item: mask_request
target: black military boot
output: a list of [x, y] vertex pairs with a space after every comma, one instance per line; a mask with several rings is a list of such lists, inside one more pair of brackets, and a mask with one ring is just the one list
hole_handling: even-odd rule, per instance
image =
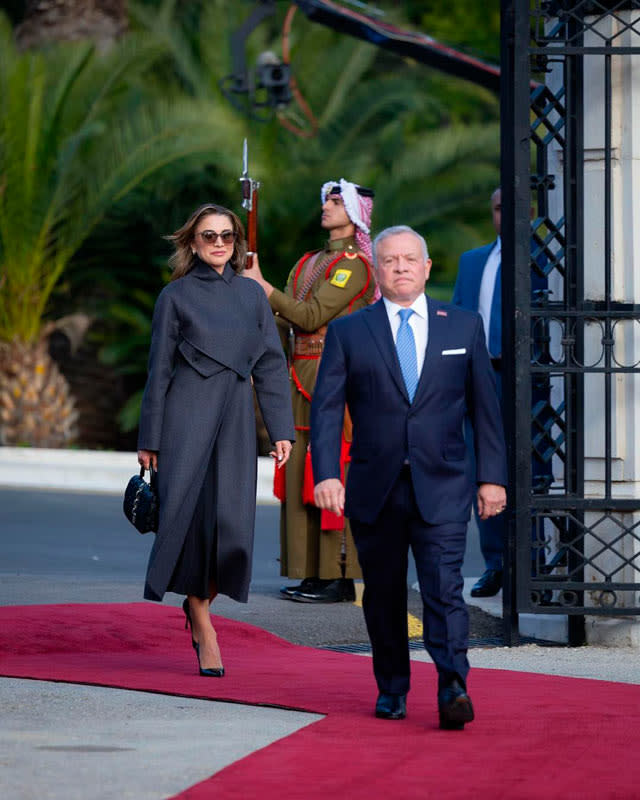
[[292, 594], [290, 599], [298, 602], [315, 603], [355, 602], [355, 589], [353, 579], [339, 578], [341, 579], [317, 581], [319, 585], [310, 590], [299, 589]]
[[328, 583], [328, 581], [321, 581], [317, 578], [307, 577], [300, 584], [287, 586], [282, 586], [279, 591], [282, 596], [288, 599], [292, 599], [292, 596], [298, 591], [314, 591], [321, 583]]

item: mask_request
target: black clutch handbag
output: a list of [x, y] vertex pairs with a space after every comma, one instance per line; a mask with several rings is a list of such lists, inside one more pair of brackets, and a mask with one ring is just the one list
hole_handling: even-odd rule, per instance
[[129, 481], [125, 491], [123, 503], [123, 511], [127, 518], [141, 534], [151, 531], [158, 531], [158, 502], [156, 488], [156, 472], [150, 466], [150, 479], [148, 484], [144, 479], [145, 468], [141, 467], [139, 475], [134, 475]]

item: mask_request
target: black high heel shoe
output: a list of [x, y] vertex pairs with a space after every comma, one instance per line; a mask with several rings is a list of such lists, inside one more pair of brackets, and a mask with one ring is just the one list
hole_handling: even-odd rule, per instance
[[203, 668], [200, 664], [199, 644], [193, 638], [193, 627], [188, 598], [186, 597], [183, 602], [182, 607], [185, 617], [185, 629], [189, 628], [191, 630], [192, 640], [192, 645], [196, 653], [198, 661], [199, 672], [201, 676], [210, 677], [224, 677], [224, 667], [212, 668]]
[[183, 611], [185, 615], [185, 629], [190, 629], [192, 638], [192, 645], [196, 652], [198, 651], [198, 644], [193, 637], [193, 628], [188, 597], [185, 597], [182, 606]]
[[203, 668], [200, 663], [200, 659], [199, 644], [194, 642], [194, 648], [195, 648], [198, 661], [199, 671], [199, 675], [206, 677], [223, 677], [225, 673], [224, 667], [210, 668]]

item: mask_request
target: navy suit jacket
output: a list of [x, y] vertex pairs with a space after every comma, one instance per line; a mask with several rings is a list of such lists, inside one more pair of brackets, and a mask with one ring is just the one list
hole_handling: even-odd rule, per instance
[[[496, 240], [484, 246], [464, 252], [460, 257], [457, 277], [452, 299], [453, 305], [469, 310], [478, 311], [480, 290], [483, 273], [488, 257], [496, 244]], [[531, 289], [533, 298], [536, 292], [546, 290], [548, 286], [547, 278], [542, 275], [534, 267], [531, 271]], [[543, 256], [539, 256], [537, 262], [542, 270], [547, 261]], [[499, 317], [496, 321], [501, 330], [501, 321]], [[532, 252], [535, 247], [532, 242]]]
[[496, 240], [484, 246], [465, 252], [460, 256], [458, 274], [453, 294], [452, 303], [461, 308], [478, 311], [480, 287], [485, 265], [490, 254], [496, 243]]
[[368, 524], [376, 520], [405, 460], [409, 459], [417, 503], [424, 521], [433, 525], [468, 521], [475, 489], [463, 436], [463, 419], [468, 413], [474, 426], [477, 457], [476, 481], [506, 485], [506, 458], [499, 406], [480, 316], [428, 298], [428, 340], [423, 368], [413, 403], [409, 401], [399, 365], [389, 321], [383, 301], [329, 324], [311, 409], [311, 449], [315, 482], [340, 477], [339, 458], [345, 403], [353, 420], [353, 437], [346, 491], [345, 515]]
[[[458, 274], [451, 303], [461, 308], [474, 311], [478, 310], [481, 281], [487, 260], [497, 241], [465, 252], [460, 257]], [[532, 408], [536, 410], [537, 424], [533, 425], [532, 434], [534, 440], [541, 437], [539, 426], [547, 426], [551, 422], [550, 394], [549, 381], [540, 378], [532, 382]], [[539, 255], [536, 260], [539, 270], [534, 267], [531, 271], [531, 287], [532, 299], [536, 301], [536, 295], [548, 289], [548, 280], [542, 273], [547, 262], [544, 255]], [[549, 482], [552, 475], [552, 467], [551, 460], [544, 461], [540, 456], [535, 446], [532, 450], [532, 466], [534, 482], [543, 481]], [[547, 358], [543, 353], [538, 336], [547, 337], [547, 332], [538, 325], [532, 325], [532, 346], [535, 358], [543, 363], [548, 363]], [[535, 245], [532, 240], [531, 246], [532, 256], [535, 252]], [[499, 316], [495, 322], [501, 327], [502, 320]]]

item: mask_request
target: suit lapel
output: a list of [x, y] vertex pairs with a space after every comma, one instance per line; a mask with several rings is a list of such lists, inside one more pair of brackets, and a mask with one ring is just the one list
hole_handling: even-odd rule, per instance
[[381, 355], [399, 390], [408, 401], [408, 396], [400, 368], [387, 313], [383, 300], [382, 299], [373, 305], [368, 307], [364, 315], [364, 319], [371, 333], [371, 336], [379, 350]]
[[471, 301], [469, 308], [478, 310], [480, 289], [485, 265], [490, 254], [498, 241], [495, 241], [476, 250], [476, 266], [470, 277], [473, 282], [470, 288], [471, 296]]
[[414, 400], [414, 404], [419, 400], [436, 369], [439, 363], [442, 351], [445, 347], [448, 315], [445, 305], [427, 296], [428, 322], [427, 345], [424, 362]]

